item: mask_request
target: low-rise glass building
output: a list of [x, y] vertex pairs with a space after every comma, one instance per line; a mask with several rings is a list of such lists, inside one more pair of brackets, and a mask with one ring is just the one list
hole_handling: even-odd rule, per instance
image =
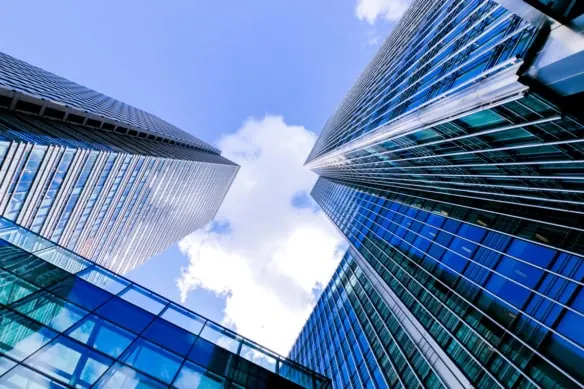
[[330, 380], [132, 282], [1, 217], [0, 222], [0, 388], [254, 388], [331, 388]]

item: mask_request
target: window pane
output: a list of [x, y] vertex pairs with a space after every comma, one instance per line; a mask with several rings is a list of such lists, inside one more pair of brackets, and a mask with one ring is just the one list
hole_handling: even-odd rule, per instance
[[179, 389], [193, 389], [200, 388], [209, 389], [222, 388], [223, 378], [209, 372], [197, 365], [187, 361], [179, 373], [173, 385]]
[[65, 270], [72, 273], [76, 273], [92, 265], [89, 261], [60, 247], [55, 246], [36, 253], [36, 256]]
[[49, 289], [55, 294], [67, 300], [83, 307], [89, 310], [93, 310], [114, 296], [98, 288], [83, 280], [76, 277], [70, 277]]
[[16, 362], [13, 361], [5, 357], [1, 356], [0, 357], [0, 375], [4, 374], [5, 372], [9, 370], [16, 365]]
[[240, 356], [250, 361], [271, 371], [275, 373], [276, 367], [276, 356], [272, 354], [267, 351], [261, 350], [251, 345], [244, 343], [241, 349]]
[[120, 388], [127, 389], [148, 389], [152, 388], [157, 389], [167, 388], [167, 386], [132, 369], [117, 362], [99, 381], [96, 386], [96, 388], [105, 389], [116, 389]]
[[95, 382], [107, 369], [114, 361], [65, 337], [61, 336], [43, 348], [26, 361], [27, 364], [53, 377], [77, 387], [87, 388]]
[[47, 292], [42, 291], [33, 295], [25, 300], [20, 302], [14, 306], [15, 309], [31, 318], [36, 320], [58, 331], [62, 332], [74, 324], [87, 314], [87, 312], [64, 300]]
[[68, 335], [77, 340], [93, 348], [116, 358], [126, 349], [135, 337], [132, 333], [116, 326], [113, 324], [95, 315], [90, 315], [73, 328], [68, 331]]
[[55, 245], [53, 243], [32, 232], [17, 226], [2, 230], [0, 230], [0, 239], [8, 242], [28, 252], [35, 252]]
[[14, 275], [0, 269], [0, 304], [3, 304], [7, 305], [29, 295], [38, 289], [38, 288]]
[[241, 342], [241, 338], [237, 335], [210, 322], [207, 322], [200, 336], [205, 339], [221, 347], [234, 353], [237, 353], [239, 346]]
[[0, 314], [0, 351], [5, 354], [17, 360], [22, 360], [30, 355], [52, 339], [57, 336], [57, 333], [13, 311], [3, 310]]
[[154, 314], [158, 314], [163, 309], [167, 302], [144, 289], [136, 285], [132, 285], [120, 295], [123, 299], [132, 303]]
[[113, 322], [122, 326], [125, 328], [138, 333], [142, 332], [150, 322], [154, 319], [153, 315], [117, 297], [116, 296], [98, 309], [97, 313]]
[[67, 389], [65, 386], [32, 370], [31, 370], [21, 365], [15, 368], [0, 378], [0, 388], [5, 389], [25, 388], [28, 389], [43, 389], [47, 388], [54, 389]]
[[203, 318], [178, 306], [171, 304], [163, 313], [161, 317], [174, 324], [186, 330], [198, 335], [201, 329], [204, 325], [206, 320]]
[[162, 319], [158, 318], [146, 329], [143, 336], [164, 347], [183, 356], [187, 355], [196, 339], [195, 335], [187, 332], [182, 329], [171, 324]]
[[218, 374], [227, 376], [231, 360], [235, 357], [234, 354], [203, 339], [199, 338], [196, 342], [188, 357], [189, 359], [206, 368]]
[[31, 254], [19, 253], [19, 249], [9, 246], [1, 246], [4, 242], [0, 241], [0, 267], [35, 285], [42, 287], [49, 287], [66, 278], [71, 276], [71, 274], [48, 263], [43, 260], [37, 258]]
[[171, 382], [179, 368], [182, 361], [178, 356], [155, 345], [143, 339], [137, 339], [123, 356], [122, 361], [146, 373], [167, 383]]
[[80, 277], [101, 288], [108, 291], [113, 294], [117, 294], [131, 284], [129, 282], [121, 278], [116, 276], [112, 273], [108, 272], [103, 269], [95, 267], [87, 269], [79, 273], [79, 277]]

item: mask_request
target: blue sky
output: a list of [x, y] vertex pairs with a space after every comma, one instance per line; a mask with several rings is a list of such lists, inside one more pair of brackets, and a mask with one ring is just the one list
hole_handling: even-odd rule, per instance
[[[404, 9], [403, 0], [284, 0], [212, 1], [177, 0], [164, 2], [147, 0], [90, 2], [56, 0], [51, 2], [27, 1], [9, 2], [3, 5], [3, 21], [0, 25], [2, 51], [153, 113], [210, 143], [220, 146], [243, 166], [233, 191], [246, 203], [229, 199], [218, 215], [224, 226], [200, 233], [159, 255], [128, 275], [133, 279], [172, 299], [186, 298], [185, 305], [217, 321], [221, 321], [281, 352], [285, 351], [314, 302], [314, 295], [301, 296], [326, 280], [340, 254], [335, 251], [340, 239], [306, 197], [315, 178], [301, 167], [320, 129], [367, 63]], [[271, 313], [299, 317], [288, 329], [285, 341], [278, 342], [276, 328], [282, 325], [265, 317], [254, 323], [251, 300], [267, 294], [286, 295], [279, 300], [256, 303]], [[318, 275], [304, 279], [302, 261], [292, 258], [320, 255], [324, 258]], [[244, 284], [234, 278], [218, 276], [216, 272], [230, 268], [239, 269], [250, 277]], [[307, 246], [315, 236], [327, 243], [315, 255], [298, 250], [295, 246]], [[247, 209], [259, 200], [269, 203], [265, 214]], [[260, 158], [249, 157], [254, 150], [262, 152]], [[274, 181], [282, 179], [288, 182], [281, 185]]]

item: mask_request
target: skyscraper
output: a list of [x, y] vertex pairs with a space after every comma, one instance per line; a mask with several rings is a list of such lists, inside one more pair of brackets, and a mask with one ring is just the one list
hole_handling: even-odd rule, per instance
[[333, 378], [334, 388], [386, 387], [573, 388], [584, 387], [584, 259], [584, 195], [584, 124], [581, 108], [584, 86], [584, 17], [579, 2], [423, 0], [413, 4], [325, 126], [306, 165], [321, 176], [311, 194], [351, 245], [297, 340], [289, 356]]
[[157, 117], [7, 55], [0, 54], [0, 215], [62, 245], [119, 273], [127, 272], [189, 233], [203, 226], [213, 218], [237, 172], [238, 166], [220, 155], [220, 151]]
[[179, 388], [233, 388], [326, 389], [331, 387], [330, 380], [170, 301], [7, 220], [0, 217], [0, 388], [7, 388]]

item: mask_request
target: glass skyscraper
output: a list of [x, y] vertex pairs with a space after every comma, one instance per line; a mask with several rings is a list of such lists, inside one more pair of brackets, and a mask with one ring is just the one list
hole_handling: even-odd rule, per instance
[[0, 53], [0, 215], [119, 273], [125, 273], [186, 235], [208, 223], [214, 216], [238, 170], [238, 166], [220, 155], [220, 151], [155, 116], [4, 54]]
[[584, 61], [583, 10], [579, 2], [446, 0], [416, 0], [325, 126], [306, 164], [320, 176], [311, 194], [351, 245], [290, 352], [290, 357], [332, 378], [334, 388], [584, 388], [584, 117], [581, 106], [584, 98]]
[[172, 302], [5, 219], [0, 217], [0, 388], [12, 389], [53, 388], [110, 388], [114, 389], [155, 388], [213, 389], [230, 388], [326, 389], [331, 387], [330, 380]]

